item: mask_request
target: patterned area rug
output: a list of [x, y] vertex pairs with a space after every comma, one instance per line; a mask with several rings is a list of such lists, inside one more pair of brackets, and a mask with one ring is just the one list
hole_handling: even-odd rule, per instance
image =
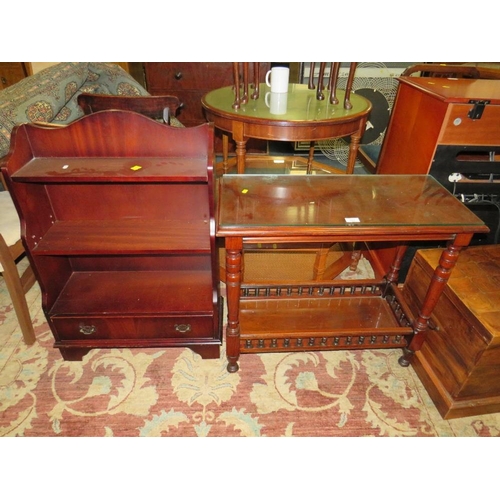
[[81, 362], [65, 362], [52, 346], [53, 338], [41, 310], [40, 291], [37, 284], [27, 295], [38, 341], [32, 346], [25, 346], [2, 278], [0, 287], [0, 436], [312, 436], [498, 436], [500, 432], [500, 413], [445, 421], [440, 416], [412, 368], [401, 368], [397, 362], [401, 350], [373, 350], [268, 354], [245, 354], [240, 359], [240, 371], [235, 374], [227, 373], [224, 351], [217, 360], [204, 360], [188, 349], [161, 349], [141, 350], [115, 349], [91, 351]]

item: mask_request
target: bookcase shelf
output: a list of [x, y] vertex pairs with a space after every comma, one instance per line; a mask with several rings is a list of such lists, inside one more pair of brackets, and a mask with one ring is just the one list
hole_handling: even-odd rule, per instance
[[92, 221], [59, 221], [54, 223], [32, 251], [36, 255], [86, 255], [90, 253], [95, 254], [130, 254], [199, 253], [210, 254], [209, 227], [208, 221], [185, 221], [132, 219], [134, 220]]

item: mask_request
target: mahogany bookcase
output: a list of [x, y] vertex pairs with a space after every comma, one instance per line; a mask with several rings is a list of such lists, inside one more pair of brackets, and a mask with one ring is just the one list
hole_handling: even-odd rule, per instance
[[56, 129], [30, 124], [19, 125], [13, 132], [11, 151], [2, 169], [22, 222], [22, 239], [42, 292], [42, 307], [55, 339], [55, 344], [66, 360], [78, 360], [92, 348], [189, 347], [204, 357], [217, 358], [222, 340], [221, 315], [222, 302], [219, 291], [219, 271], [215, 241], [213, 160], [213, 127], [208, 124], [190, 128], [169, 127], [139, 114], [123, 111], [103, 111], [82, 118], [66, 127]]

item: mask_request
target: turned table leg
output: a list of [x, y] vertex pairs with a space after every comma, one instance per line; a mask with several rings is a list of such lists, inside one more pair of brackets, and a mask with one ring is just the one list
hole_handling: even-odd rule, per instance
[[223, 169], [224, 173], [227, 173], [228, 169], [229, 146], [229, 139], [228, 135], [224, 133], [222, 136], [222, 142], [223, 162]]
[[242, 255], [242, 242], [241, 238], [226, 238], [226, 283], [227, 305], [228, 312], [226, 332], [226, 352], [228, 363], [227, 368], [228, 372], [233, 373], [237, 372], [239, 368], [238, 363], [240, 352], [240, 335], [239, 312], [241, 277]]
[[386, 280], [386, 286], [384, 292], [384, 297], [387, 292], [388, 287], [392, 284], [397, 284], [399, 277], [399, 273], [403, 259], [408, 248], [408, 244], [404, 243], [397, 246], [396, 252], [393, 261], [389, 270], [385, 278]]
[[244, 128], [243, 123], [239, 122], [234, 122], [232, 131], [234, 140], [236, 144], [237, 171], [238, 174], [243, 174], [245, 170], [246, 150], [246, 143], [248, 139], [244, 135]]
[[246, 140], [242, 140], [244, 141], [236, 141], [235, 140], [236, 144], [237, 170], [238, 174], [243, 174], [245, 171], [246, 148]]
[[314, 160], [315, 145], [315, 141], [311, 141], [310, 144], [308, 157], [307, 168], [306, 174], [311, 174]]
[[365, 131], [367, 118], [366, 120], [366, 116], [363, 120], [362, 118], [358, 129], [350, 138], [349, 154], [348, 158], [348, 162], [346, 170], [346, 174], [353, 174], [355, 166], [360, 141]]
[[442, 252], [439, 263], [434, 272], [429, 286], [418, 315], [413, 325], [414, 335], [408, 347], [403, 350], [403, 356], [398, 360], [401, 366], [409, 366], [413, 354], [420, 349], [424, 342], [429, 328], [429, 321], [432, 313], [443, 291], [446, 286], [452, 271], [458, 259], [460, 253], [463, 248], [469, 244], [472, 236], [463, 234], [465, 235], [458, 235], [454, 240], [449, 242], [447, 246]]

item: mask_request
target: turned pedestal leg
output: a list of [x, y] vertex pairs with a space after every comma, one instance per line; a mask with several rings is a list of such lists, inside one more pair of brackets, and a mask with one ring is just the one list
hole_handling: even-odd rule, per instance
[[226, 241], [226, 289], [228, 314], [226, 332], [226, 351], [228, 363], [227, 368], [228, 372], [233, 373], [238, 371], [239, 367], [237, 362], [240, 354], [240, 335], [239, 312], [242, 254], [242, 240], [237, 238], [233, 239], [228, 238]]
[[452, 271], [457, 261], [462, 248], [468, 245], [472, 235], [458, 235], [454, 241], [449, 242], [447, 247], [442, 252], [439, 263], [434, 272], [419, 313], [413, 325], [414, 335], [408, 347], [404, 349], [403, 355], [399, 360], [400, 366], [408, 366], [414, 353], [420, 349], [425, 340], [429, 328], [428, 324], [432, 313], [448, 281]]
[[359, 146], [360, 136], [351, 136], [351, 140], [349, 148], [349, 152], [348, 161], [346, 172], [348, 174], [353, 174], [354, 172], [355, 165], [357, 154], [358, 148], [359, 150]]
[[314, 140], [310, 142], [309, 152], [308, 156], [307, 169], [306, 173], [311, 175], [314, 160], [315, 144]]
[[240, 141], [236, 141], [235, 140], [236, 144], [237, 170], [238, 174], [243, 174], [245, 171], [246, 148], [246, 142], [247, 141], [244, 140]]
[[233, 124], [233, 128], [232, 132], [233, 134], [233, 138], [236, 144], [237, 171], [238, 174], [243, 174], [245, 170], [246, 148], [246, 143], [248, 139], [244, 135], [244, 128], [243, 123], [235, 122]]
[[359, 145], [361, 138], [365, 131], [366, 125], [366, 118], [360, 121], [360, 125], [358, 130], [355, 134], [351, 135], [350, 141], [348, 161], [346, 172], [348, 174], [353, 174], [355, 166]]
[[222, 137], [222, 141], [223, 165], [223, 169], [224, 173], [227, 173], [228, 169], [229, 146], [229, 139], [227, 134], [223, 134]]

